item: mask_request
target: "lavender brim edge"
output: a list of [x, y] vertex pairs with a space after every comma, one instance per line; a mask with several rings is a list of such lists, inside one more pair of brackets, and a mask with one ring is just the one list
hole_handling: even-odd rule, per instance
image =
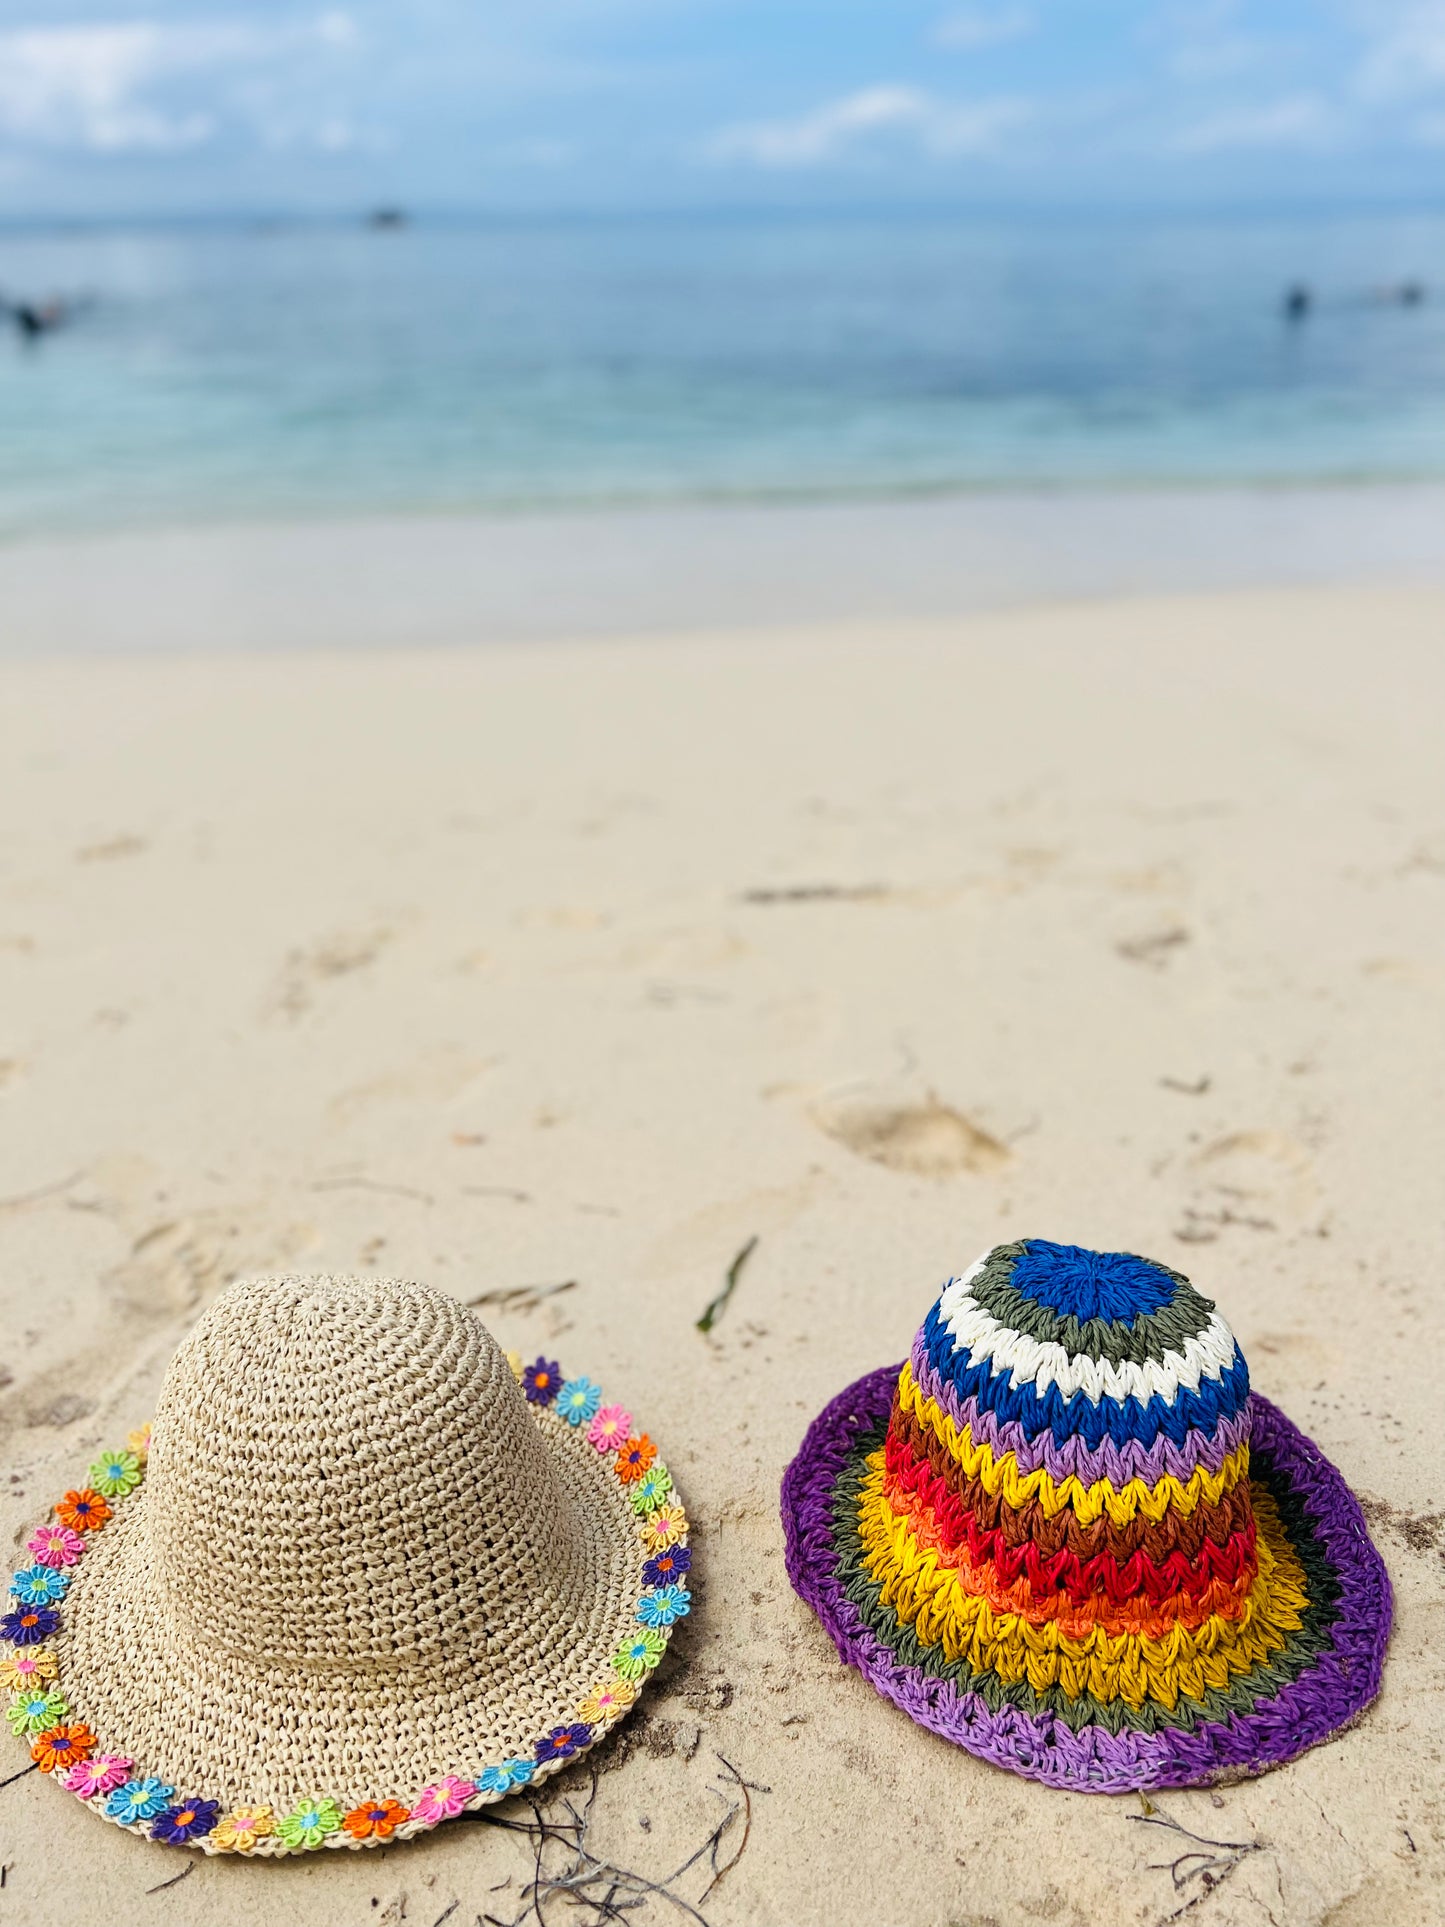
[[838, 1576], [833, 1527], [833, 1491], [861, 1432], [873, 1433], [888, 1417], [900, 1368], [892, 1365], [864, 1376], [834, 1399], [814, 1421], [783, 1480], [781, 1497], [788, 1573], [796, 1591], [816, 1612], [843, 1659], [917, 1723], [985, 1760], [1046, 1784], [1081, 1791], [1114, 1792], [1199, 1785], [1250, 1776], [1283, 1764], [1355, 1722], [1378, 1694], [1392, 1615], [1391, 1587], [1383, 1562], [1369, 1539], [1361, 1509], [1339, 1472], [1278, 1408], [1257, 1393], [1250, 1394], [1254, 1442], [1301, 1502], [1342, 1591], [1327, 1648], [1289, 1686], [1244, 1714], [1166, 1733], [1074, 1731], [1061, 1719], [1008, 1706], [994, 1712], [980, 1695], [903, 1662], [867, 1626]]

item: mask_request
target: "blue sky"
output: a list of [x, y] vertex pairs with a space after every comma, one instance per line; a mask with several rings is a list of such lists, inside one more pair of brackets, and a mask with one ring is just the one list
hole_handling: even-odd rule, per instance
[[342, 207], [388, 198], [426, 207], [501, 209], [953, 202], [981, 205], [1445, 200], [1445, 0], [976, 0], [345, 0], [313, 7], [274, 0], [0, 1], [0, 216]]

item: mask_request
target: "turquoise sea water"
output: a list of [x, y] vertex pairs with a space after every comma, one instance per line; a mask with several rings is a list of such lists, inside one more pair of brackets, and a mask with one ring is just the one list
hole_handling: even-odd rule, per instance
[[[0, 233], [0, 289], [16, 297], [86, 291], [94, 300], [64, 332], [27, 347], [12, 328], [0, 335], [0, 536], [216, 518], [696, 499], [888, 494], [1008, 486], [1445, 476], [1445, 216], [990, 219], [900, 214], [514, 222], [420, 220], [396, 233], [337, 223]], [[1316, 306], [1301, 325], [1283, 320], [1281, 293], [1297, 279], [1312, 286]], [[1376, 298], [1377, 290], [1409, 279], [1426, 284], [1426, 301], [1410, 308]]]

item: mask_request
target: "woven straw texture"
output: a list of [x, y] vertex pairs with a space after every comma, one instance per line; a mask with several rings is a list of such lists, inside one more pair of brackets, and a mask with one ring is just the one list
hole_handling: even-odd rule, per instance
[[[271, 1808], [277, 1817], [321, 1793], [340, 1809], [383, 1798], [407, 1808], [442, 1775], [479, 1776], [487, 1762], [530, 1760], [539, 1737], [571, 1719], [638, 1628], [648, 1551], [636, 1500], [618, 1478], [613, 1456], [519, 1377], [478, 1319], [448, 1296], [415, 1284], [346, 1277], [287, 1277], [234, 1285], [204, 1316], [173, 1359], [156, 1411], [144, 1479], [74, 1567], [53, 1649], [71, 1720], [85, 1723], [102, 1745], [196, 1802]], [[585, 1747], [635, 1694], [624, 1685], [622, 1704], [570, 1733]], [[539, 1754], [532, 1778], [558, 1763]]]
[[1344, 1480], [1281, 1414], [1251, 1390], [1243, 1357], [1225, 1320], [1178, 1274], [1142, 1259], [1031, 1240], [996, 1248], [941, 1292], [903, 1365], [871, 1374], [840, 1395], [815, 1422], [783, 1485], [789, 1573], [849, 1661], [918, 1721], [983, 1757], [1053, 1784], [1106, 1791], [1203, 1783], [1275, 1766], [1354, 1721], [1377, 1694], [1392, 1611], [1388, 1579]]

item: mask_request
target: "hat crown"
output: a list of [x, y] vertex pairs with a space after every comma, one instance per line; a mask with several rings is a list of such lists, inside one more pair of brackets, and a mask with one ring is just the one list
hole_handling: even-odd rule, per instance
[[542, 1595], [567, 1603], [590, 1568], [583, 1531], [506, 1360], [480, 1320], [447, 1295], [413, 1283], [342, 1275], [251, 1279], [230, 1287], [204, 1314], [171, 1363], [157, 1407], [146, 1481], [146, 1525], [153, 1577], [173, 1622], [191, 1638], [248, 1663], [423, 1664], [492, 1645], [515, 1653]]
[[1049, 1636], [1068, 1659], [1035, 1660], [1033, 1669], [1076, 1692], [1084, 1675], [1068, 1670], [1087, 1652], [1091, 1689], [1106, 1699], [1142, 1690], [1136, 1667], [1117, 1658], [1125, 1633], [1157, 1639], [1244, 1613], [1259, 1568], [1250, 1487], [1248, 1375], [1233, 1335], [1212, 1304], [1169, 1268], [1135, 1256], [1030, 1240], [996, 1247], [942, 1290], [898, 1378], [875, 1503], [905, 1534], [880, 1558], [911, 1600], [930, 1555], [949, 1576], [948, 1636], [960, 1640], [999, 1613], [1056, 1629]]
[[939, 1388], [952, 1391], [984, 1425], [1019, 1425], [1032, 1436], [1047, 1430], [1055, 1447], [1105, 1451], [1169, 1441], [1176, 1469], [1209, 1449], [1221, 1418], [1235, 1420], [1248, 1438], [1248, 1373], [1232, 1331], [1216, 1309], [1183, 1275], [1149, 1259], [1032, 1239], [995, 1247], [944, 1287], [914, 1342], [914, 1361], [931, 1368]]

